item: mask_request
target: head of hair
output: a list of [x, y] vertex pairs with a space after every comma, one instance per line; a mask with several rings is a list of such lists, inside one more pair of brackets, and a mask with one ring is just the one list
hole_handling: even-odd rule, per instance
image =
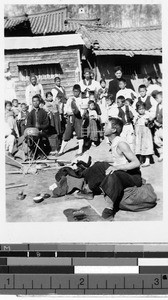
[[122, 100], [120, 101], [125, 102], [125, 100], [124, 96], [120, 95], [122, 96], [117, 97], [117, 100]]
[[101, 79], [100, 81], [100, 85], [102, 82], [106, 83], [106, 80], [105, 79]]
[[126, 98], [125, 101], [128, 101], [131, 106], [133, 104], [133, 100], [130, 98]]
[[52, 92], [48, 91], [50, 92], [46, 92], [46, 97], [47, 99], [48, 95], [53, 96]]
[[140, 89], [145, 89], [146, 91], [146, 86], [143, 84], [142, 84], [138, 87], [138, 91], [140, 91]]
[[30, 74], [30, 79], [34, 77], [37, 79], [36, 75], [33, 73]]
[[163, 91], [158, 91], [156, 94], [156, 98], [157, 96], [157, 95], [161, 95], [161, 97], [163, 93], [161, 92]]
[[145, 110], [146, 106], [145, 103], [137, 103], [136, 107], [137, 111], [141, 108], [144, 108]]
[[5, 102], [5, 108], [8, 104], [9, 105], [12, 107], [12, 102], [7, 100]]
[[81, 91], [81, 88], [79, 84], [75, 84], [73, 87], [73, 90], [76, 90]]
[[92, 71], [88, 68], [85, 68], [84, 70], [84, 74], [87, 72], [91, 73], [90, 72]]
[[41, 102], [41, 98], [42, 100], [41, 95], [37, 94], [33, 96], [32, 99], [32, 100], [36, 98]]
[[20, 106], [26, 106], [28, 105], [24, 102], [20, 104], [22, 105]]
[[89, 100], [88, 103], [88, 105], [93, 104], [95, 105], [95, 102], [93, 100]]
[[113, 94], [108, 94], [106, 100], [110, 100], [113, 104], [115, 102], [115, 98], [114, 98]]
[[56, 80], [61, 80], [60, 77], [56, 76], [54, 79], [54, 82], [58, 81]]
[[122, 131], [123, 127], [123, 123], [122, 119], [113, 117], [110, 117], [109, 120], [111, 124], [111, 128], [115, 128], [116, 130], [116, 134], [119, 135], [120, 135], [120, 134]]
[[12, 105], [16, 100], [18, 103], [18, 99], [13, 99], [12, 101]]
[[115, 74], [117, 71], [121, 71], [122, 73], [122, 69], [121, 66], [116, 66], [115, 68], [114, 66], [114, 70]]
[[122, 82], [125, 84], [126, 84], [126, 80], [122, 77], [117, 81]]

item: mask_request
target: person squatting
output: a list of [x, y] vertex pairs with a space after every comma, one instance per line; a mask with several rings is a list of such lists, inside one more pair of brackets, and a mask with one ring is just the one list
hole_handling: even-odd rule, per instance
[[[42, 158], [52, 152], [56, 157], [62, 155], [66, 152], [67, 144], [76, 135], [78, 146], [76, 156], [81, 156], [85, 150], [91, 147], [97, 147], [103, 141], [108, 144], [112, 144], [107, 135], [107, 127], [112, 117], [121, 121], [123, 125], [118, 136], [117, 141], [121, 138], [126, 144], [138, 160], [142, 167], [146, 167], [150, 166], [153, 154], [157, 154], [159, 162], [163, 160], [163, 130], [162, 93], [161, 86], [156, 84], [152, 84], [152, 79], [149, 77], [144, 78], [144, 83], [138, 87], [138, 94], [133, 90], [133, 86], [128, 83], [122, 76], [122, 72], [120, 67], [116, 67], [115, 76], [117, 77], [107, 86], [106, 80], [101, 78], [100, 83], [93, 78], [91, 70], [87, 69], [84, 70], [84, 78], [78, 83], [73, 86], [71, 97], [67, 98], [66, 92], [59, 77], [55, 77], [53, 89], [44, 94], [43, 87], [37, 80], [35, 75], [31, 74], [30, 79], [30, 83], [27, 87], [25, 93], [25, 100], [20, 104], [16, 98], [12, 102], [5, 100], [5, 142], [6, 152], [9, 156], [14, 157], [19, 145], [24, 141], [24, 133], [27, 128], [37, 128], [40, 134], [40, 146], [44, 152], [37, 151], [35, 159]], [[33, 156], [33, 148], [29, 147]], [[117, 149], [113, 151], [117, 154]]]

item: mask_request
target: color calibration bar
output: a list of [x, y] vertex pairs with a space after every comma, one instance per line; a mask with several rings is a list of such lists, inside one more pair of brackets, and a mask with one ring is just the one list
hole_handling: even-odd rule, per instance
[[0, 246], [0, 294], [41, 294], [96, 294], [100, 295], [109, 294], [164, 294], [168, 294], [168, 244], [136, 244], [132, 245], [128, 244], [120, 244], [116, 245], [112, 244], [22, 244], [6, 244]]

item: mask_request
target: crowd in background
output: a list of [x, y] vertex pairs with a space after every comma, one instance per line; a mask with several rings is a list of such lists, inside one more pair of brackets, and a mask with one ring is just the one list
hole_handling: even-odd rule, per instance
[[[115, 68], [115, 78], [111, 81], [108, 87], [105, 79], [101, 79], [99, 82], [94, 79], [94, 73], [88, 69], [84, 69], [84, 78], [78, 83], [73, 86], [72, 96], [67, 99], [65, 89], [61, 84], [61, 78], [55, 77], [54, 81], [55, 85], [52, 90], [44, 94], [43, 87], [38, 81], [34, 73], [30, 77], [30, 83], [27, 87], [25, 93], [25, 102], [19, 103], [17, 99], [11, 101], [5, 101], [5, 136], [6, 150], [9, 156], [14, 157], [18, 149], [18, 144], [25, 142], [25, 132], [26, 128], [37, 128], [40, 135], [40, 146], [47, 155], [52, 152], [55, 156], [60, 156], [64, 153], [67, 143], [75, 134], [77, 138], [79, 147], [76, 155], [79, 156], [84, 152], [85, 148], [98, 146], [105, 138], [106, 143], [109, 143], [107, 137], [104, 137], [104, 127], [110, 117], [116, 117], [122, 119], [123, 125], [121, 136], [129, 145], [131, 149], [137, 156], [143, 166], [149, 166], [152, 160], [152, 156], [154, 153], [158, 155], [158, 160], [162, 162], [163, 156], [163, 125], [162, 102], [162, 89], [160, 80], [157, 78], [154, 83], [152, 78], [148, 76], [144, 77], [143, 82], [138, 89], [138, 93], [135, 92], [130, 80], [123, 78], [122, 70], [119, 66]], [[37, 151], [37, 158], [42, 156]], [[33, 150], [29, 144], [32, 154]]]

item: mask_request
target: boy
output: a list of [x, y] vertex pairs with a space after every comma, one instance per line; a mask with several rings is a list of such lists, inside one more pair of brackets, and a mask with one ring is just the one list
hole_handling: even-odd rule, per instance
[[63, 88], [61, 84], [61, 80], [60, 77], [56, 77], [54, 78], [55, 86], [51, 91], [51, 92], [53, 96], [53, 101], [54, 101], [58, 100], [56, 101], [63, 103], [61, 104], [65, 104], [67, 101], [66, 93], [64, 88]]
[[162, 92], [158, 92], [156, 95], [156, 101], [158, 102], [156, 110], [156, 116], [154, 121], [155, 125], [154, 142], [157, 146], [158, 147], [157, 149], [160, 155], [158, 160], [160, 163], [163, 159], [163, 115], [162, 98]]
[[73, 131], [75, 131], [77, 136], [79, 147], [78, 151], [76, 155], [76, 156], [80, 156], [83, 152], [83, 146], [84, 140], [82, 134], [82, 124], [83, 122], [81, 106], [83, 99], [80, 97], [81, 91], [80, 85], [76, 84], [73, 87], [73, 96], [68, 99], [66, 104], [65, 107], [64, 114], [67, 115], [68, 119], [66, 128], [64, 133], [60, 151], [59, 150], [58, 156], [62, 155], [64, 153], [64, 149], [68, 142], [71, 138], [73, 133]]
[[119, 109], [119, 113], [118, 116], [122, 119], [123, 123], [123, 127], [121, 135], [121, 137], [125, 139], [125, 140], [129, 145], [132, 151], [134, 152], [134, 132], [133, 125], [132, 125], [134, 117], [135, 117], [136, 113], [132, 107], [131, 108], [129, 97], [126, 101], [123, 97], [124, 96], [119, 96], [117, 99], [117, 105]]
[[131, 89], [126, 88], [126, 80], [124, 78], [120, 78], [118, 81], [120, 90], [117, 92], [116, 97], [117, 99], [119, 96], [123, 96], [126, 100], [126, 98], [130, 98], [134, 101], [137, 97], [137, 94]]
[[18, 127], [20, 135], [21, 137], [24, 133], [24, 131], [26, 126], [28, 114], [29, 114], [27, 105], [25, 104], [27, 103], [21, 103], [21, 110], [18, 115]]
[[136, 99], [134, 103], [133, 104], [133, 108], [137, 110], [137, 108], [139, 105], [140, 104], [145, 104], [145, 109], [150, 112], [151, 119], [155, 117], [156, 108], [157, 104], [157, 102], [153, 97], [148, 95], [147, 93], [147, 89], [145, 85], [143, 84], [139, 86], [138, 91], [140, 95], [137, 100]]
[[40, 95], [43, 100], [44, 98], [44, 91], [42, 85], [39, 83], [37, 83], [37, 76], [36, 78], [35, 74], [31, 74], [30, 77], [30, 83], [26, 88], [25, 96], [26, 98], [26, 102], [29, 108], [29, 111], [31, 111], [32, 107], [32, 97], [38, 94], [39, 95]]

